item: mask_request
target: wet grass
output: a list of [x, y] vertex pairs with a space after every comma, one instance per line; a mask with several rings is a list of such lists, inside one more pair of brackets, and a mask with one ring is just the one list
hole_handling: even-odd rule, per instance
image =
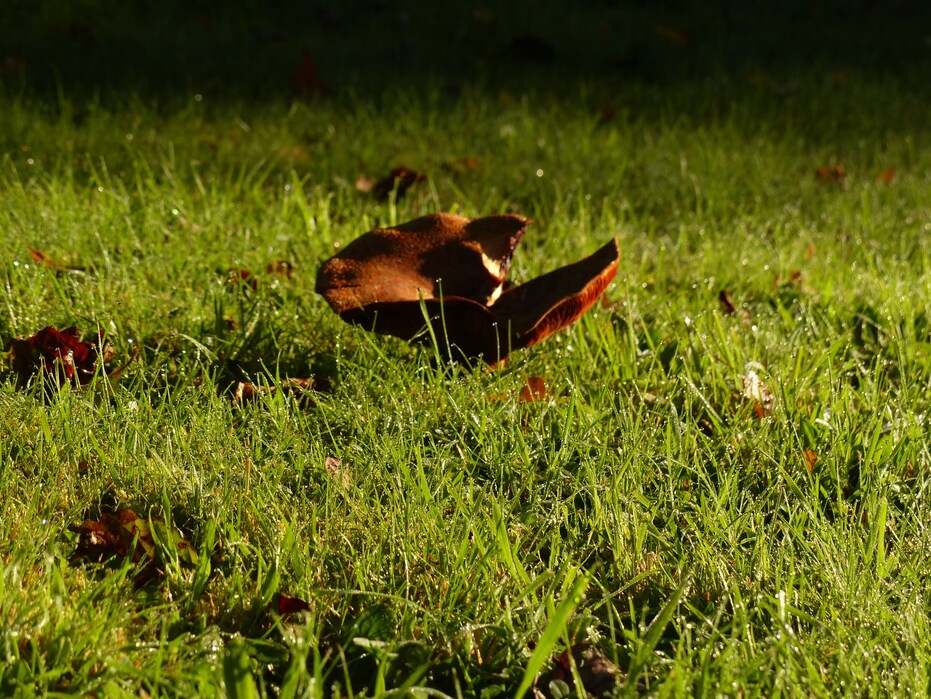
[[[403, 693], [413, 686], [459, 697], [515, 693], [537, 645], [591, 643], [620, 667], [620, 694], [925, 694], [931, 661], [927, 415], [931, 385], [931, 162], [925, 97], [897, 79], [824, 72], [785, 82], [758, 75], [660, 87], [585, 85], [569, 97], [531, 90], [441, 89], [362, 97], [352, 92], [259, 104], [192, 92], [157, 108], [132, 96], [106, 102], [61, 94], [54, 103], [8, 92], [0, 110], [0, 230], [4, 231], [0, 336], [4, 346], [49, 324], [105, 331], [127, 368], [118, 382], [96, 381], [87, 390], [17, 390], [11, 370], [0, 385], [0, 685], [5, 693], [208, 695], [251, 691], [284, 696]], [[343, 326], [313, 291], [315, 269], [337, 247], [372, 227], [442, 210], [477, 216], [510, 209], [534, 218], [511, 273], [524, 280], [584, 255], [617, 235], [624, 255], [604, 302], [570, 330], [512, 358], [501, 371], [442, 366], [431, 351]], [[120, 506], [176, 525], [201, 554], [197, 567], [180, 564], [170, 542], [161, 542], [164, 575], [138, 588], [131, 561], [76, 562], [76, 525]], [[360, 162], [374, 176], [402, 164], [429, 176], [403, 199], [380, 204], [354, 188]], [[243, 407], [230, 404], [230, 383], [310, 376], [330, 381], [314, 398], [271, 394]], [[524, 404], [516, 395], [530, 376], [544, 377], [547, 399]], [[277, 594], [304, 599], [309, 611], [280, 615]], [[29, 247], [84, 271], [59, 271], [31, 259]], [[841, 182], [817, 180], [815, 168], [839, 164], [848, 173]], [[230, 283], [230, 270], [251, 269], [259, 284]], [[265, 271], [279, 259], [294, 264], [291, 278]], [[755, 375], [767, 388], [747, 391]]]

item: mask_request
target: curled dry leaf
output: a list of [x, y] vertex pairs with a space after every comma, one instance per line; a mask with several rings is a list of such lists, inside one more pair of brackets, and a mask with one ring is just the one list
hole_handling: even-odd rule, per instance
[[[612, 694], [621, 678], [620, 669], [598, 649], [587, 644], [578, 644], [563, 652], [556, 661], [553, 669], [539, 680], [534, 693], [539, 697], [549, 698], [559, 696], [607, 697]], [[574, 663], [577, 675], [582, 684], [582, 691], [574, 691], [575, 678], [571, 670]], [[562, 694], [567, 688], [572, 694]]]
[[132, 561], [145, 563], [143, 570], [137, 577], [137, 582], [151, 579], [156, 574], [159, 561], [156, 538], [164, 542], [171, 541], [181, 562], [195, 566], [199, 557], [193, 546], [182, 537], [180, 533], [171, 529], [160, 519], [140, 517], [133, 509], [124, 508], [112, 513], [103, 512], [98, 520], [87, 519], [75, 529], [80, 537], [73, 558], [100, 562], [112, 557], [126, 558], [132, 551]]
[[883, 182], [887, 184], [892, 184], [895, 178], [895, 172], [894, 168], [887, 168], [882, 170], [878, 173], [876, 178], [878, 182]]
[[60, 385], [67, 383], [75, 385], [86, 385], [92, 379], [96, 372], [98, 360], [105, 363], [111, 359], [114, 353], [113, 348], [101, 332], [97, 342], [80, 340], [80, 331], [73, 326], [60, 331], [53, 326], [47, 326], [29, 338], [16, 338], [11, 343], [13, 369], [17, 375], [19, 387], [25, 388], [33, 377], [39, 374], [52, 378]]
[[615, 238], [585, 259], [543, 275], [513, 288], [507, 282], [511, 258], [530, 221], [516, 214], [504, 214], [471, 220], [451, 214], [434, 214], [391, 228], [376, 229], [359, 237], [320, 267], [315, 288], [343, 320], [408, 340], [427, 341], [431, 334], [423, 331], [427, 322], [442, 351], [449, 347], [453, 358], [482, 358], [491, 365], [503, 359], [512, 351], [530, 346], [573, 323], [599, 298], [616, 273], [620, 250]]

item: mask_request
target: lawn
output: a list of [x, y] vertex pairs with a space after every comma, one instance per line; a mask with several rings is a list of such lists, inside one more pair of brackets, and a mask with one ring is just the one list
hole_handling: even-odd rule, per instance
[[[311, 71], [286, 26], [197, 13], [172, 37], [153, 27], [133, 68], [100, 58], [99, 45], [121, 45], [120, 14], [87, 22], [40, 13], [7, 43], [0, 95], [0, 348], [52, 325], [111, 343], [114, 356], [82, 387], [39, 374], [24, 386], [10, 351], [0, 361], [0, 689], [3, 695], [522, 696], [529, 688], [551, 698], [610, 686], [618, 695], [925, 696], [931, 686], [931, 531], [926, 523], [931, 489], [931, 145], [928, 55], [909, 4], [838, 15], [867, 31], [768, 65], [763, 25], [723, 46], [701, 41], [713, 17], [584, 6], [558, 42], [546, 33], [562, 16], [549, 10], [525, 34], [504, 10], [464, 11], [447, 39], [379, 3], [355, 2], [322, 18]], [[344, 324], [313, 289], [319, 264], [365, 231], [440, 211], [475, 217], [510, 211], [534, 220], [514, 257], [510, 276], [521, 282], [583, 257], [616, 236], [622, 252], [618, 274], [601, 300], [575, 325], [493, 368], [443, 362], [440, 352]], [[220, 49], [243, 38], [275, 47], [262, 71], [240, 56], [213, 65], [185, 39], [192, 26]], [[404, 166], [425, 176], [383, 202], [357, 185]], [[371, 6], [400, 28], [390, 42], [373, 26], [354, 32], [355, 14]], [[815, 36], [823, 18], [791, 15], [773, 30]], [[59, 39], [56, 70], [48, 70], [29, 34]], [[89, 531], [125, 537], [88, 551]], [[448, 41], [448, 53], [431, 66], [419, 60]], [[610, 46], [631, 39], [636, 50], [611, 56]], [[874, 46], [847, 53], [873, 27]], [[598, 30], [584, 58], [566, 58]], [[134, 536], [113, 519], [130, 509]], [[179, 58], [152, 58], [168, 43]]]

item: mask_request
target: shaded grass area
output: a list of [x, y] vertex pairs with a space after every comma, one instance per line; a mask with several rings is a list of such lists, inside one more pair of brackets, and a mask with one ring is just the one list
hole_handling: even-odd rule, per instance
[[[926, 413], [931, 379], [928, 110], [919, 67], [894, 78], [859, 70], [727, 76], [667, 84], [586, 82], [555, 91], [478, 83], [362, 94], [336, 88], [330, 94], [265, 100], [188, 89], [159, 103], [140, 93], [7, 92], [0, 115], [0, 229], [4, 232], [0, 342], [31, 334], [47, 324], [105, 330], [127, 368], [119, 382], [47, 395], [40, 385], [20, 392], [9, 370], [0, 386], [0, 645], [3, 691], [211, 695], [258, 688], [263, 694], [401, 694], [413, 685], [462, 696], [513, 694], [550, 622], [571, 607], [552, 653], [590, 642], [621, 668], [619, 694], [790, 693], [801, 687], [813, 695], [925, 693], [929, 677]], [[433, 352], [343, 326], [313, 291], [315, 267], [336, 249], [367, 229], [441, 210], [477, 216], [511, 209], [535, 219], [514, 260], [513, 276], [522, 281], [576, 258], [617, 234], [624, 256], [604, 304], [567, 332], [515, 357], [499, 372], [440, 365]], [[197, 566], [183, 565], [172, 541], [158, 542], [164, 575], [139, 589], [131, 561], [75, 561], [76, 525], [123, 505], [176, 526], [201, 554]], [[241, 378], [271, 385], [286, 376], [327, 378], [331, 388], [308, 401], [279, 393], [233, 407], [228, 386]], [[373, 175], [403, 164], [428, 176], [403, 199], [380, 203], [355, 190], [360, 164]], [[543, 377], [549, 394], [543, 401], [520, 402], [517, 393], [531, 375]], [[751, 371], [773, 393], [771, 410], [746, 392]], [[307, 601], [309, 611], [279, 615], [278, 594]], [[60, 271], [35, 262], [29, 247], [83, 271]], [[838, 182], [816, 180], [815, 168], [840, 164], [848, 174]], [[230, 269], [254, 271], [258, 286], [230, 282]], [[278, 259], [295, 265], [291, 278], [264, 271]]]

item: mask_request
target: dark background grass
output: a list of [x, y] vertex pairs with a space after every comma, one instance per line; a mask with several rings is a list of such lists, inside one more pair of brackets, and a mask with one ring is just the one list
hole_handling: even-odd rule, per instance
[[531, 89], [538, 93], [576, 94], [580, 83], [608, 90], [633, 84], [667, 86], [696, 83], [711, 91], [723, 80], [777, 82], [815, 75], [903, 80], [915, 93], [927, 94], [931, 48], [931, 4], [915, 0], [877, 0], [702, 3], [590, 0], [572, 2], [438, 3], [421, 0], [343, 0], [339, 2], [276, 2], [261, 0], [227, 3], [214, 0], [156, 0], [129, 2], [114, 0], [6, 0], [0, 12], [0, 76], [7, 91], [53, 100], [60, 95], [109, 99], [128, 93], [169, 102], [199, 92], [212, 99], [261, 100], [317, 95], [366, 97], [401, 88], [437, 88], [452, 95], [465, 84], [501, 89]]

